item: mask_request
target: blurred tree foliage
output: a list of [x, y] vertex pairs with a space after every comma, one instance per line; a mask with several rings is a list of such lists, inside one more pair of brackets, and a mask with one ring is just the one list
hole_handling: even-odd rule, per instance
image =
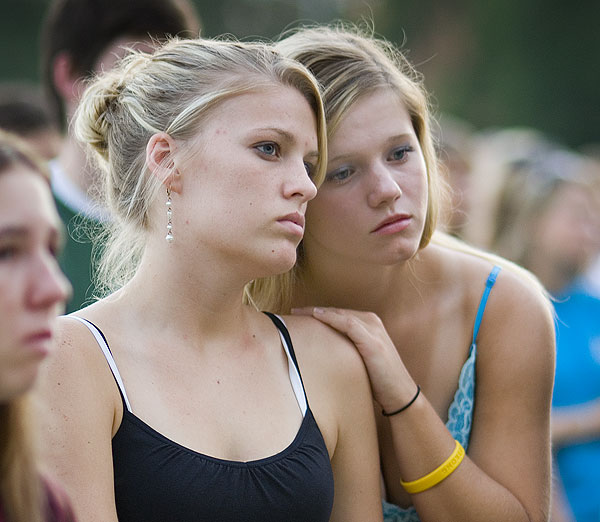
[[600, 79], [600, 32], [597, 27], [600, 16], [600, 2], [596, 0], [493, 0], [486, 2], [471, 0], [448, 0], [444, 3], [433, 0], [386, 0], [380, 7], [376, 20], [377, 30], [392, 40], [401, 41], [405, 37], [413, 61], [421, 64], [418, 69], [424, 73], [428, 87], [434, 91], [439, 109], [460, 116], [478, 126], [529, 125], [540, 129], [573, 146], [600, 141], [600, 100], [598, 94]]
[[[484, 2], [472, 0], [289, 0], [194, 0], [203, 19], [203, 35], [212, 36], [229, 32], [241, 38], [272, 38], [298, 21], [323, 22], [338, 18], [355, 20], [373, 19], [377, 33], [404, 46], [413, 62], [425, 76], [426, 85], [433, 94], [437, 110], [461, 117], [479, 127], [521, 125], [533, 126], [573, 146], [600, 141], [600, 104], [598, 100], [600, 37], [597, 22], [600, 18], [600, 0], [491, 0]], [[38, 30], [49, 0], [2, 0], [3, 15], [0, 19], [2, 46], [1, 80], [38, 80]]]

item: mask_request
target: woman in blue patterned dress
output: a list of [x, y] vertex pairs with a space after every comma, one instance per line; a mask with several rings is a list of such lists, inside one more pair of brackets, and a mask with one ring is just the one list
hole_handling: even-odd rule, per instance
[[318, 27], [298, 30], [278, 43], [278, 49], [309, 67], [322, 86], [328, 127], [329, 154], [326, 178], [315, 199], [308, 205], [306, 231], [294, 272], [276, 282], [281, 291], [277, 300], [264, 305], [283, 310], [293, 307], [299, 313], [310, 314], [352, 338], [365, 363], [377, 405], [380, 452], [386, 499], [385, 521], [504, 522], [539, 522], [547, 520], [550, 488], [550, 441], [549, 418], [555, 346], [550, 308], [541, 287], [530, 275], [506, 262], [478, 252], [435, 232], [439, 188], [426, 94], [407, 60], [391, 45], [347, 28]]

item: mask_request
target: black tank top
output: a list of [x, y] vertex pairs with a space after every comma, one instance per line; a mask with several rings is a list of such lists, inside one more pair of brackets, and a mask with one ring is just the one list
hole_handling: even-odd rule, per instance
[[280, 318], [267, 313], [278, 328], [284, 349], [288, 357], [290, 380], [304, 417], [296, 437], [288, 447], [276, 455], [248, 462], [223, 460], [202, 454], [186, 448], [163, 436], [133, 414], [122, 381], [102, 332], [89, 321], [72, 316], [87, 325], [103, 350], [120, 390], [124, 405], [122, 422], [112, 441], [116, 504], [119, 522], [325, 522], [329, 521], [333, 502], [333, 475], [327, 449], [323, 437], [308, 405], [289, 333]]

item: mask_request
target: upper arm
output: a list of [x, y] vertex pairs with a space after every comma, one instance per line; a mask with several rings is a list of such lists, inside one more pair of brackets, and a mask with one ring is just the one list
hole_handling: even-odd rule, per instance
[[379, 455], [373, 405], [369, 381], [361, 358], [353, 344], [345, 337], [311, 318], [303, 318], [299, 320], [310, 325], [313, 348], [299, 353], [299, 358], [312, 409], [328, 444], [334, 477], [335, 496], [331, 520], [347, 522], [382, 521]]
[[38, 416], [40, 423], [43, 461], [48, 470], [65, 488], [70, 498], [79, 521], [117, 521], [115, 509], [111, 443], [115, 413], [115, 384], [101, 352], [89, 332], [73, 320], [62, 318], [59, 323], [54, 353], [43, 367], [36, 389], [36, 401], [39, 407]]
[[[373, 406], [368, 379], [360, 358], [354, 360], [351, 368], [345, 367], [348, 371], [344, 379], [340, 379], [340, 413], [338, 439], [332, 460], [335, 488], [335, 500], [331, 521], [378, 521], [382, 520], [381, 505], [381, 481], [377, 435]], [[352, 345], [348, 349], [355, 349]]]
[[491, 293], [484, 317], [478, 344], [476, 398], [473, 427], [469, 449], [469, 457], [492, 478], [509, 490], [523, 505], [532, 520], [544, 520], [548, 510], [551, 471], [550, 444], [550, 410], [554, 371], [554, 330], [549, 303], [539, 291], [505, 270]]

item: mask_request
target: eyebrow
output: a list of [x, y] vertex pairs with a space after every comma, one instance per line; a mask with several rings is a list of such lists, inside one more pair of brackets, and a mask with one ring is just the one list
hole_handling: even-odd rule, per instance
[[269, 131], [277, 133], [285, 139], [292, 142], [296, 140], [294, 135], [287, 131], [283, 129], [276, 127], [262, 127], [255, 130], [260, 131]]
[[[263, 127], [255, 129], [258, 131], [269, 131], [274, 132], [279, 135], [287, 141], [293, 143], [297, 141], [296, 137], [291, 133], [283, 129], [276, 127]], [[319, 153], [317, 149], [306, 154], [306, 156], [313, 157], [319, 157]]]
[[[9, 240], [17, 238], [17, 239], [30, 234], [30, 228], [23, 226], [19, 226], [9, 225], [4, 228], [0, 228], [0, 240]], [[50, 239], [57, 241], [58, 245], [61, 246], [66, 242], [66, 235], [62, 226], [50, 228]]]
[[[386, 145], [400, 140], [412, 138], [413, 136], [416, 138], [415, 134], [410, 132], [406, 132], [391, 136], [385, 140]], [[332, 162], [342, 160], [352, 157], [354, 155], [354, 151], [347, 153], [338, 155], [333, 157], [329, 157], [328, 162]]]
[[0, 229], [0, 239], [6, 239], [4, 238], [12, 239], [13, 237], [17, 237], [28, 233], [28, 229], [26, 227], [14, 226], [9, 225], [3, 229]]

